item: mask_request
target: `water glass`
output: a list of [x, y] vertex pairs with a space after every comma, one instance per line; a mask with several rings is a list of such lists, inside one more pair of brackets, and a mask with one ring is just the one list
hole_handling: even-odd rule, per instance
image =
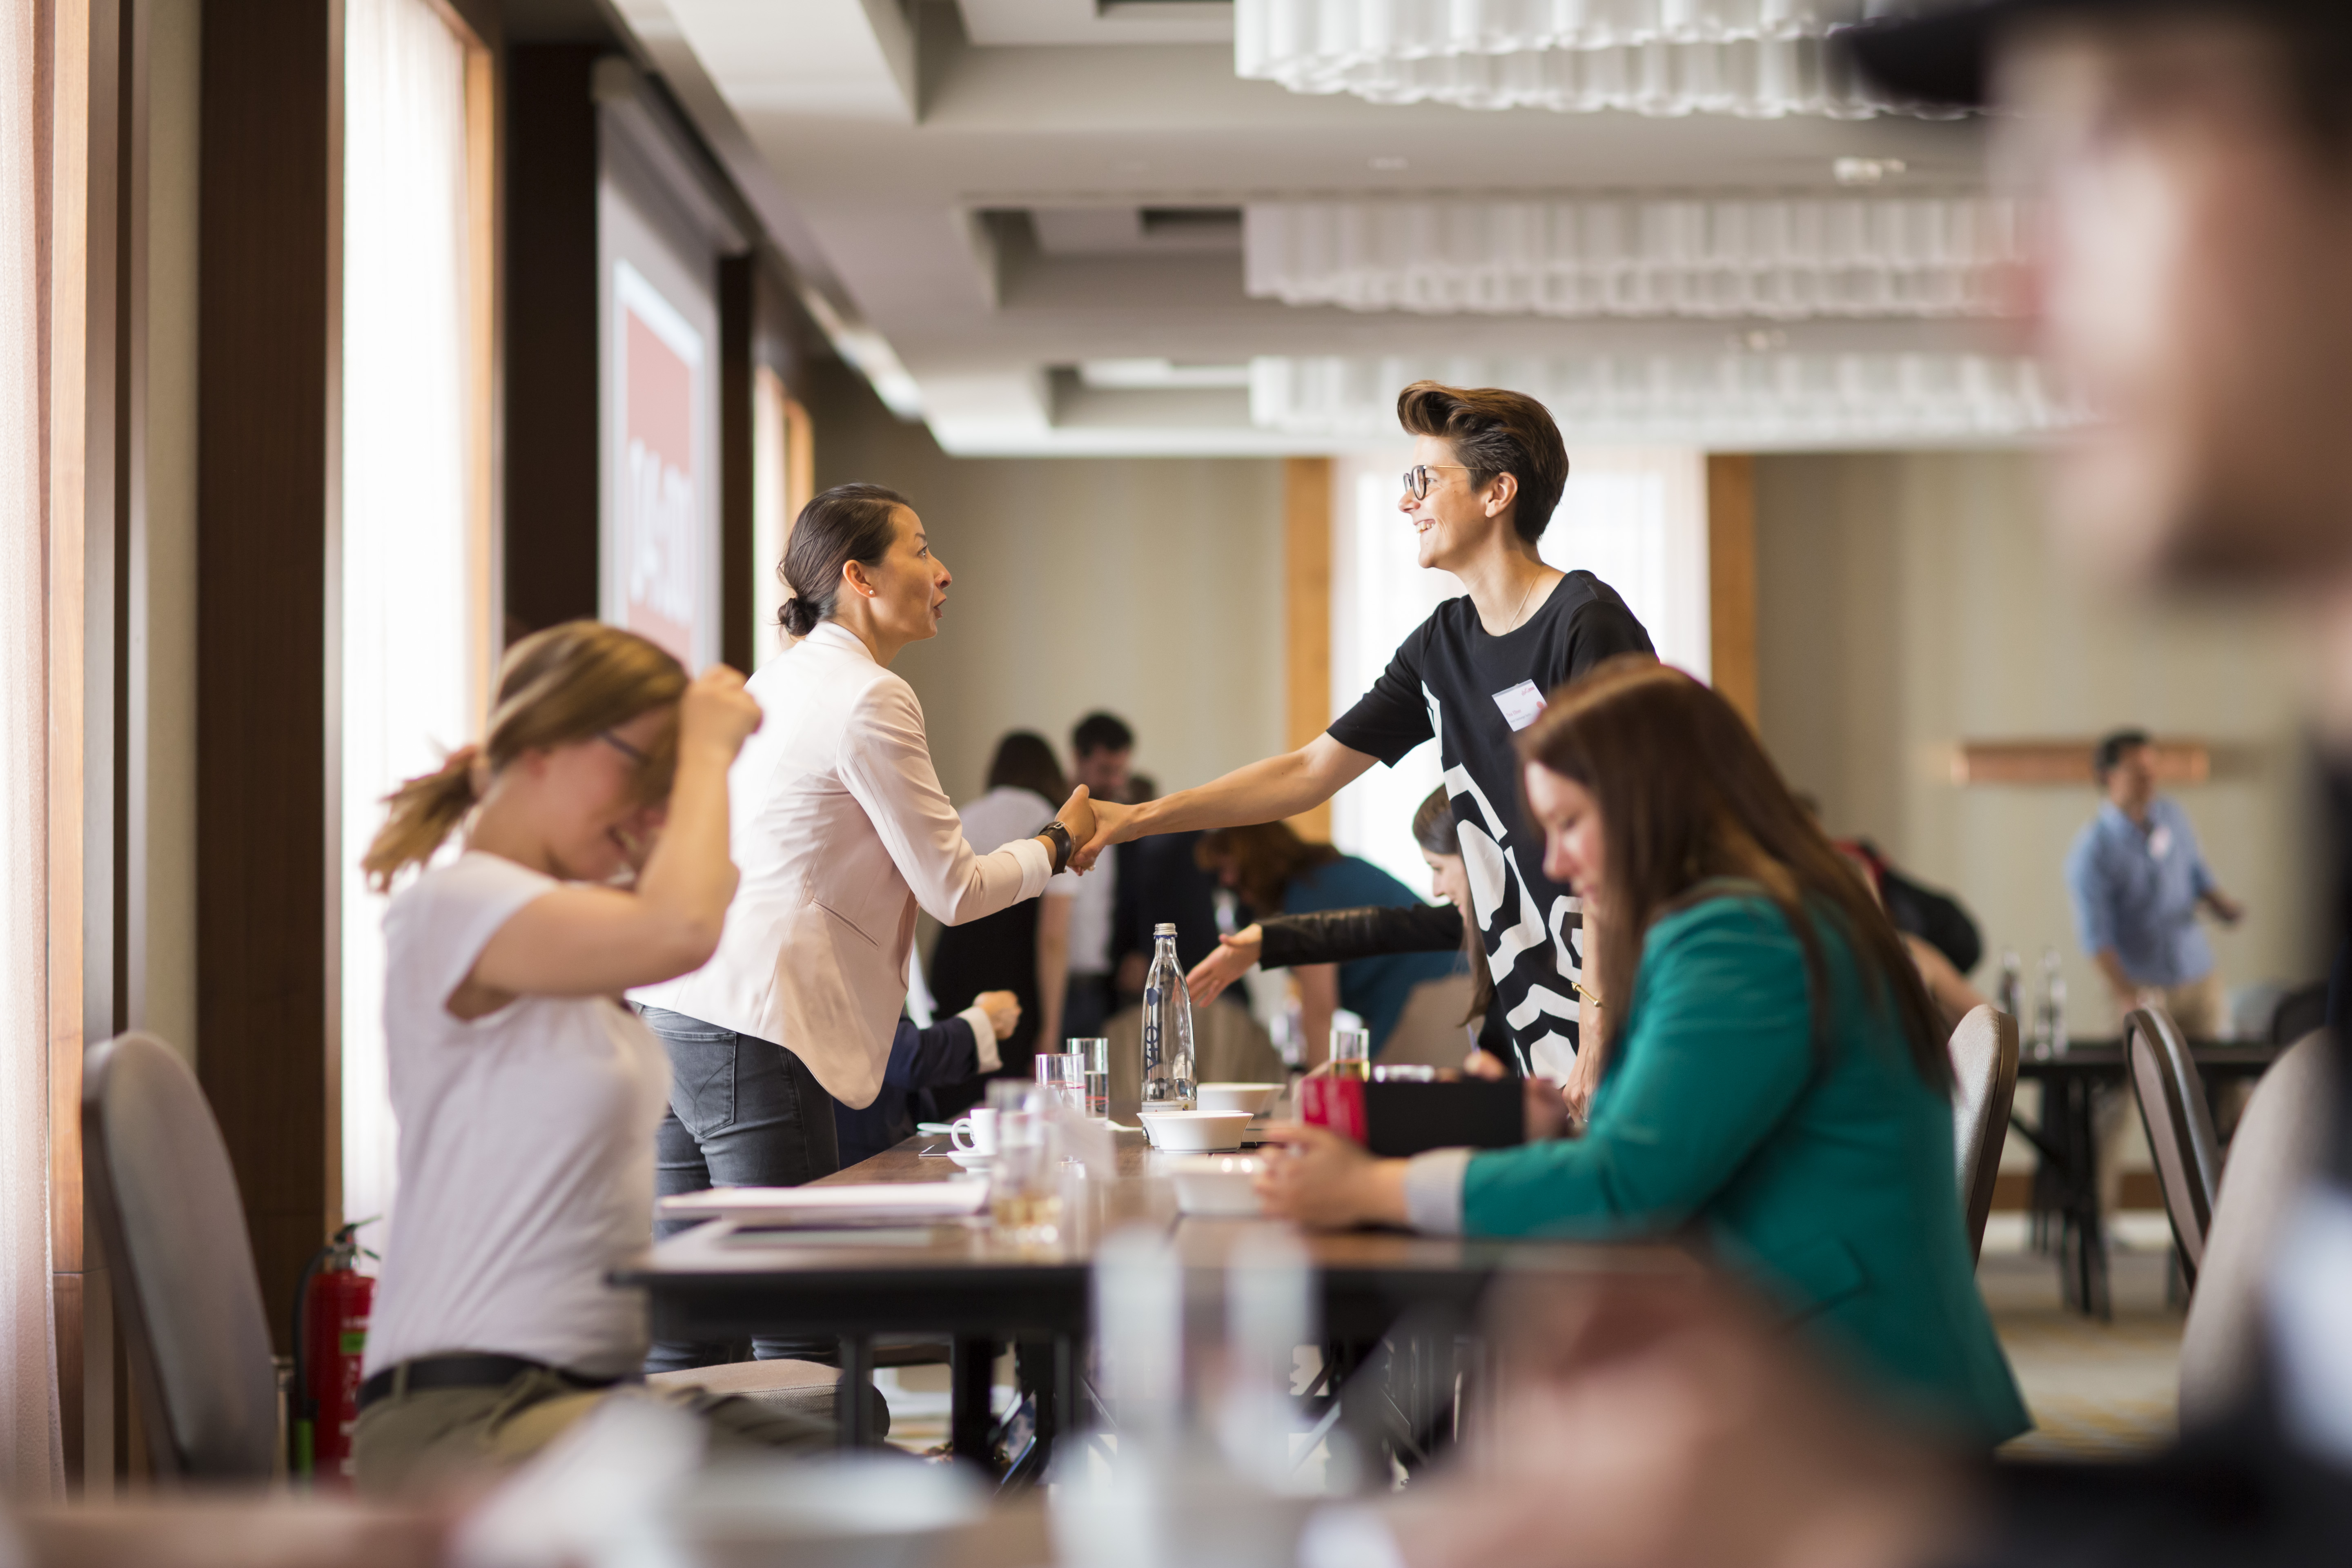
[[1331, 1072], [1334, 1077], [1368, 1081], [1370, 1077], [1370, 1035], [1366, 1029], [1334, 1027], [1330, 1035], [1330, 1056]]
[[1068, 1054], [1078, 1056], [1083, 1063], [1084, 1113], [1092, 1118], [1107, 1118], [1109, 1114], [1109, 1057], [1110, 1042], [1108, 1037], [1073, 1037], [1066, 1041]]
[[1064, 1112], [1057, 1087], [1042, 1081], [998, 1079], [989, 1085], [988, 1103], [997, 1113], [997, 1155], [991, 1167], [991, 1214], [999, 1235], [1015, 1242], [1050, 1244], [1058, 1239], [1061, 1200], [1061, 1158], [1055, 1116]]
[[1056, 1054], [1041, 1054], [1036, 1057], [1036, 1081], [1055, 1090], [1073, 1112], [1083, 1115], [1086, 1110], [1086, 1056], [1081, 1052], [1073, 1050]]

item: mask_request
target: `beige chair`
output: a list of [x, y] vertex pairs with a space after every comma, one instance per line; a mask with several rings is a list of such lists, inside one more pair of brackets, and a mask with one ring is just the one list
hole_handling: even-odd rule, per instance
[[840, 1374], [837, 1367], [794, 1359], [743, 1362], [647, 1374], [646, 1384], [653, 1388], [702, 1387], [716, 1394], [740, 1396], [763, 1405], [787, 1410], [817, 1420], [829, 1421], [835, 1418]]
[[1474, 992], [1473, 977], [1465, 973], [1424, 981], [1414, 986], [1377, 1059], [1382, 1066], [1427, 1066], [1444, 1068], [1459, 1068], [1469, 1052], [1471, 1040], [1463, 1022]]
[[2129, 1077], [2137, 1098], [2187, 1282], [2194, 1288], [2203, 1259], [2222, 1162], [2209, 1102], [2185, 1038], [2168, 1015], [2160, 1009], [2140, 1008], [2126, 1016], [2124, 1039]]
[[1979, 1256], [2009, 1125], [2018, 1073], [2019, 1042], [2016, 1020], [1989, 1005], [1979, 1005], [1962, 1018], [1948, 1044], [1953, 1069], [1954, 1145], [1958, 1185], [1972, 1258]]
[[2214, 1202], [2203, 1264], [2183, 1327], [2179, 1353], [2179, 1417], [2184, 1428], [2226, 1415], [2249, 1387], [2256, 1373], [2262, 1332], [2262, 1286], [2278, 1229], [2290, 1203], [2322, 1159], [2333, 1095], [2333, 1063], [2328, 1037], [2324, 1032], [2308, 1035], [2282, 1056], [2257, 1082], [2238, 1122]]

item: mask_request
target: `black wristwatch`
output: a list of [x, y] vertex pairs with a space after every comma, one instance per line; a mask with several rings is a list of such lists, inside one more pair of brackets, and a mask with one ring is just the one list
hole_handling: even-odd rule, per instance
[[1066, 868], [1075, 847], [1072, 836], [1066, 826], [1056, 819], [1050, 822], [1034, 836], [1051, 840], [1055, 847], [1055, 855], [1051, 873], [1058, 875]]

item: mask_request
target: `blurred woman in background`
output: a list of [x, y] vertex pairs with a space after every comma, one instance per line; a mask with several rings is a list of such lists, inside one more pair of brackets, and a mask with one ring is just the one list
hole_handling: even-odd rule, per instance
[[[1383, 908], [1407, 913], [1428, 909], [1403, 883], [1365, 859], [1343, 854], [1328, 843], [1306, 841], [1283, 822], [1209, 830], [1199, 841], [1196, 858], [1255, 915], [1269, 916]], [[1459, 957], [1444, 952], [1391, 949], [1339, 962], [1293, 962], [1292, 973], [1300, 992], [1302, 1043], [1307, 1066], [1320, 1066], [1328, 1057], [1332, 1014], [1342, 1007], [1362, 1017], [1375, 1058], [1386, 1044], [1415, 985], [1460, 972]], [[1195, 974], [1227, 952], [1222, 938], [1219, 952], [1194, 968]], [[1463, 939], [1457, 916], [1452, 947], [1458, 949]]]
[[1521, 741], [1528, 808], [1545, 834], [1547, 873], [1573, 889], [1602, 939], [1593, 973], [1612, 1042], [1585, 1137], [1482, 1152], [1456, 1149], [1386, 1162], [1317, 1127], [1281, 1130], [1297, 1149], [1260, 1180], [1270, 1212], [1320, 1225], [1392, 1223], [1434, 1233], [1606, 1238], [1688, 1236], [1748, 1275], [1822, 1345], [1897, 1405], [1954, 1437], [1990, 1447], [2030, 1425], [1978, 1290], [1954, 1180], [1948, 1062], [1942, 1023], [1895, 931], [1767, 759], [1749, 727], [1721, 697], [1683, 673], [1633, 658], [1613, 661], [1559, 693]]

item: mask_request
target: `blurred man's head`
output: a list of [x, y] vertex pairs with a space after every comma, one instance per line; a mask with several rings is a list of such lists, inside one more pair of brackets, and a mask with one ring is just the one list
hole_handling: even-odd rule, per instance
[[1135, 740], [1132, 730], [1123, 721], [1108, 712], [1097, 711], [1084, 717], [1072, 730], [1075, 781], [1087, 788], [1091, 797], [1117, 801], [1125, 801]]
[[2099, 424], [2065, 447], [2059, 465], [2054, 515], [2074, 553], [2126, 574], [2301, 579], [2352, 565], [2352, 6], [2303, 0], [2013, 0], [1964, 8], [1912, 31], [1864, 34], [1863, 59], [1900, 89], [1959, 95], [1989, 82], [2008, 113], [1996, 123], [1996, 163], [2003, 177], [2049, 201], [2028, 292], [2041, 344], [2063, 384], [2088, 401]]
[[2094, 770], [2098, 784], [2109, 801], [2136, 820], [2144, 815], [2157, 793], [2152, 742], [2146, 731], [2128, 729], [2112, 732], [2100, 742], [2094, 754]]

